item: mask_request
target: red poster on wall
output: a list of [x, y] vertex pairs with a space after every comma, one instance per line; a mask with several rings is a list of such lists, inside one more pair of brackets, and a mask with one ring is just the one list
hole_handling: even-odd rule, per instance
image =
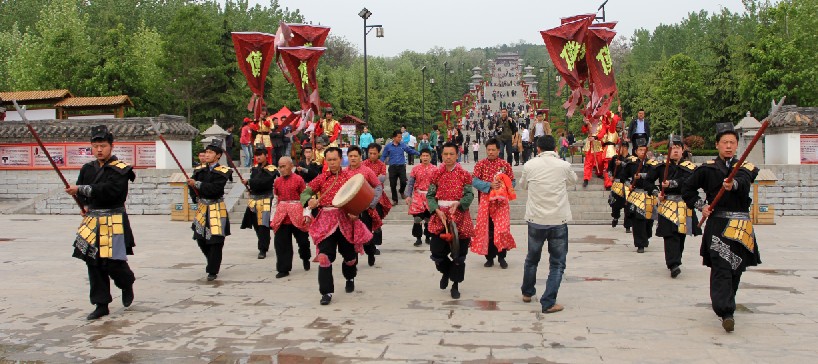
[[[0, 144], [0, 170], [30, 170], [51, 169], [52, 167], [38, 145], [33, 143], [23, 144]], [[62, 169], [79, 169], [86, 163], [95, 159], [89, 144], [85, 143], [45, 143], [47, 149], [55, 163]], [[119, 159], [137, 168], [155, 168], [155, 158], [156, 150], [154, 142], [115, 142], [113, 153]]]

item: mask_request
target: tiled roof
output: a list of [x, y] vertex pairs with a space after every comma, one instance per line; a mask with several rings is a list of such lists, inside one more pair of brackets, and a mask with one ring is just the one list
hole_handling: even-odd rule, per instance
[[107, 106], [119, 106], [123, 105], [128, 106], [133, 106], [132, 102], [127, 95], [120, 95], [116, 96], [90, 97], [74, 97], [65, 99], [55, 104], [55, 107], [61, 107], [65, 108], [80, 107]]
[[[83, 120], [79, 119], [59, 120], [35, 120], [30, 122], [44, 141], [86, 141], [90, 135], [91, 127], [102, 124], [106, 124], [117, 140], [147, 141], [159, 139], [152, 128], [152, 122], [158, 123], [164, 136], [171, 140], [191, 140], [199, 133], [197, 129], [189, 124], [183, 116], [161, 115], [157, 117], [135, 117], [119, 119], [105, 119]], [[5, 121], [0, 124], [0, 142], [34, 141], [23, 121]]]
[[60, 89], [56, 90], [26, 91], [0, 92], [0, 99], [4, 100], [4, 102], [10, 103], [11, 100], [16, 100], [19, 102], [39, 100], [59, 99], [74, 96], [66, 89]]

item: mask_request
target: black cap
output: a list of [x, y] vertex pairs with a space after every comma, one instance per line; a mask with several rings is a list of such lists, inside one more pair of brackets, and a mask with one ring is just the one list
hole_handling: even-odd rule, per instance
[[646, 147], [647, 145], [647, 140], [643, 138], [639, 138], [635, 140], [635, 145], [638, 147]]
[[113, 134], [109, 132], [109, 131], [106, 125], [99, 125], [91, 128], [91, 142], [100, 141], [108, 141], [109, 143], [113, 143]]
[[624, 147], [627, 148], [629, 147], [629, 143], [625, 141], [621, 141], [620, 143], [620, 147]]
[[722, 135], [727, 134], [732, 134], [738, 137], [738, 135], [734, 128], [733, 124], [730, 122], [726, 122], [724, 123], [717, 123], [716, 126], [716, 139], [719, 140]]
[[683, 146], [683, 142], [681, 136], [679, 135], [672, 135], [674, 134], [670, 135], [669, 140], [671, 145], [678, 145]]
[[223, 145], [223, 139], [214, 138], [210, 141], [209, 145], [206, 146], [205, 150], [211, 150], [219, 154], [223, 154], [222, 143]]
[[327, 113], [332, 114], [333, 114], [333, 109], [331, 108], [325, 108], [324, 111], [325, 116]]
[[254, 147], [254, 152], [262, 152], [266, 154], [267, 152], [267, 150], [264, 144], [262, 143], [256, 143]]

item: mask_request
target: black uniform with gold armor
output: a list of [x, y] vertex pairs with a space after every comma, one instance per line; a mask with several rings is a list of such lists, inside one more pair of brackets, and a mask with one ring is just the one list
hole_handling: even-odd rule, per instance
[[[228, 181], [232, 181], [232, 170], [228, 167], [216, 163], [212, 166], [196, 167], [191, 177], [195, 181], [195, 187], [198, 191], [198, 197], [194, 198], [197, 203], [197, 212], [192, 225], [194, 239], [207, 259], [207, 265], [206, 270], [209, 280], [213, 280], [219, 272], [222, 258], [222, 251], [226, 236], [230, 236], [230, 225], [226, 206], [223, 199], [225, 187]], [[221, 141], [216, 141], [206, 148], [214, 150], [218, 153], [222, 152], [220, 145]], [[190, 191], [191, 196], [196, 196], [194, 191]]]
[[[743, 271], [749, 266], [755, 266], [761, 263], [759, 252], [749, 214], [751, 204], [750, 189], [760, 170], [750, 163], [743, 163], [735, 176], [732, 190], [726, 190], [717, 205], [713, 206], [704, 230], [700, 252], [703, 259], [703, 264], [711, 268], [710, 283], [710, 292], [713, 310], [719, 317], [732, 319], [736, 308], [735, 297]], [[737, 159], [726, 160], [717, 158], [707, 162], [696, 168], [682, 187], [682, 197], [689, 208], [702, 207], [704, 202], [700, 200], [698, 189], [705, 190], [707, 203], [711, 203], [721, 188]]]
[[[653, 225], [657, 200], [655, 194], [657, 190], [654, 180], [650, 178], [653, 169], [657, 167], [658, 163], [654, 160], [645, 159], [641, 160], [635, 157], [632, 157], [625, 166], [625, 175], [631, 179], [631, 187], [626, 196], [628, 212], [630, 214], [634, 244], [642, 253], [649, 244], [649, 239], [652, 235]], [[637, 179], [637, 171], [639, 172]]]
[[[625, 164], [629, 161], [635, 161], [636, 157], [615, 155], [611, 159], [608, 165], [608, 172], [611, 176], [613, 181], [608, 202], [611, 207], [612, 227], [616, 227], [618, 220], [621, 215], [621, 210], [626, 207], [626, 196], [630, 189], [630, 187], [627, 182], [630, 177], [625, 172]], [[624, 216], [624, 228], [629, 231], [632, 226], [630, 216], [626, 209]], [[616, 161], [622, 162], [617, 168]], [[627, 143], [624, 147], [627, 148]]]
[[684, 203], [681, 194], [681, 187], [696, 168], [695, 164], [689, 161], [674, 162], [668, 159], [668, 162], [661, 164], [653, 169], [651, 178], [656, 180], [662, 185], [665, 169], [668, 168], [667, 179], [669, 186], [664, 189], [665, 198], [658, 205], [658, 222], [656, 232], [657, 236], [663, 237], [666, 263], [667, 268], [671, 270], [672, 277], [676, 277], [681, 271], [678, 267], [682, 264], [682, 255], [684, 248], [685, 239], [687, 235], [701, 235], [701, 229], [697, 226], [698, 220], [695, 212]]
[[[108, 314], [107, 306], [112, 300], [110, 289], [110, 280], [123, 291], [122, 302], [127, 308], [133, 300], [133, 285], [135, 277], [127, 262], [127, 255], [133, 255], [134, 238], [125, 207], [128, 191], [128, 183], [136, 178], [131, 166], [112, 155], [105, 163], [101, 164], [96, 160], [87, 163], [81, 168], [77, 181], [77, 196], [86, 209], [86, 214], [79, 228], [74, 242], [73, 256], [86, 261], [90, 286], [90, 302], [98, 307], [87, 319], [95, 319]], [[99, 140], [113, 141], [113, 136], [104, 125], [92, 128], [92, 142]]]
[[[266, 254], [269, 249], [271, 238], [270, 232], [271, 212], [271, 208], [273, 196], [273, 184], [275, 180], [279, 175], [276, 167], [272, 165], [263, 166], [259, 164], [251, 168], [251, 175], [248, 181], [248, 186], [250, 190], [250, 198], [240, 228], [243, 229], [253, 228], [258, 238], [259, 259], [266, 257]], [[260, 144], [261, 150], [258, 145], [255, 150], [267, 152], [264, 146]]]

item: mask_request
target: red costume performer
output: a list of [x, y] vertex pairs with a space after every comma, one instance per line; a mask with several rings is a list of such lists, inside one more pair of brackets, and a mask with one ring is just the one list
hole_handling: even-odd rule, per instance
[[[333, 206], [332, 201], [339, 190], [354, 174], [349, 171], [340, 168], [340, 150], [331, 147], [330, 152], [337, 154], [337, 171], [333, 172], [333, 168], [329, 168], [310, 182], [302, 194], [300, 200], [302, 204], [307, 203], [318, 195], [316, 208], [319, 212], [315, 219], [310, 225], [309, 234], [317, 248], [315, 261], [319, 263], [318, 279], [319, 283], [319, 290], [322, 295], [321, 304], [325, 305], [330, 303], [334, 289], [334, 283], [332, 273], [332, 263], [336, 258], [336, 248], [343, 258], [342, 272], [347, 281], [346, 286], [346, 292], [354, 292], [354, 279], [357, 274], [357, 255], [364, 252], [363, 245], [372, 240], [372, 234], [363, 223], [357, 218], [353, 220], [346, 212]], [[304, 215], [309, 215], [312, 210], [304, 209]]]
[[299, 257], [302, 261], [305, 270], [309, 270], [311, 254], [309, 243], [308, 229], [303, 216], [303, 208], [300, 202], [300, 194], [307, 188], [302, 176], [291, 172], [288, 176], [279, 176], [274, 183], [273, 192], [277, 199], [275, 213], [270, 224], [274, 233], [274, 247], [277, 257], [277, 272], [287, 272], [291, 271], [293, 253], [292, 240], [294, 236], [298, 246]]
[[602, 169], [605, 177], [605, 188], [610, 189], [612, 185], [613, 181], [607, 172], [609, 163], [612, 158], [617, 155], [617, 145], [619, 142], [619, 136], [617, 132], [617, 126], [621, 119], [619, 116], [610, 111], [607, 114], [601, 117], [602, 127], [600, 133], [602, 135], [600, 139], [602, 143], [602, 159], [604, 168]]
[[[428, 230], [428, 222], [431, 216], [426, 196], [430, 184], [433, 177], [437, 171], [438, 167], [424, 161], [419, 165], [414, 167], [411, 172], [404, 197], [412, 200], [409, 205], [408, 214], [414, 216], [414, 222], [412, 231], [412, 235], [416, 238], [415, 246], [422, 246], [421, 239], [425, 232], [427, 244], [430, 244], [431, 236]], [[431, 153], [427, 150], [421, 153], [427, 153], [431, 158]]]
[[[602, 140], [607, 132], [606, 129], [607, 125], [600, 119], [586, 120], [582, 128], [582, 132], [587, 136], [583, 150], [585, 154], [583, 181], [583, 187], [586, 187], [593, 172], [598, 177], [604, 179], [605, 188], [611, 187], [612, 182], [606, 172], [607, 164], [605, 160], [602, 145]], [[615, 132], [615, 123], [613, 131]]]
[[[367, 167], [360, 164], [356, 169], [351, 166], [347, 167], [347, 171], [351, 172], [353, 176], [357, 174], [363, 175], [367, 183], [375, 189], [375, 196], [368, 209], [361, 213], [360, 219], [372, 233], [380, 228], [383, 224], [382, 219], [376, 208], [381, 195], [383, 191], [383, 185], [376, 175]], [[368, 265], [373, 266], [375, 262], [376, 248], [373, 233], [373, 239], [368, 242], [364, 246], [364, 250], [368, 258]]]
[[263, 144], [267, 150], [267, 154], [268, 164], [273, 165], [272, 152], [272, 148], [273, 146], [271, 141], [270, 134], [274, 126], [273, 125], [270, 117], [264, 118], [264, 114], [262, 114], [262, 120], [250, 124], [250, 128], [258, 133], [257, 134], [253, 145], [259, 144]]
[[498, 180], [500, 175], [505, 175], [513, 181], [514, 175], [511, 165], [505, 160], [498, 158], [491, 159], [487, 158], [478, 162], [474, 168], [473, 177], [478, 180], [473, 183], [478, 190], [479, 204], [476, 231], [470, 248], [472, 252], [485, 256], [487, 261], [485, 266], [489, 267], [493, 265], [494, 257], [498, 257], [499, 263], [503, 269], [508, 268], [505, 259], [507, 251], [516, 247], [515, 241], [510, 231], [510, 209], [509, 200], [501, 198], [495, 199], [490, 198], [491, 189], [490, 184]]
[[[378, 158], [375, 160], [367, 159], [362, 162], [363, 166], [367, 167], [375, 173], [378, 178], [381, 182], [383, 184], [387, 176], [387, 168], [386, 164]], [[385, 191], [383, 191], [379, 200], [379, 206], [382, 210], [381, 218], [385, 218], [388, 214], [392, 207], [392, 204]]]

